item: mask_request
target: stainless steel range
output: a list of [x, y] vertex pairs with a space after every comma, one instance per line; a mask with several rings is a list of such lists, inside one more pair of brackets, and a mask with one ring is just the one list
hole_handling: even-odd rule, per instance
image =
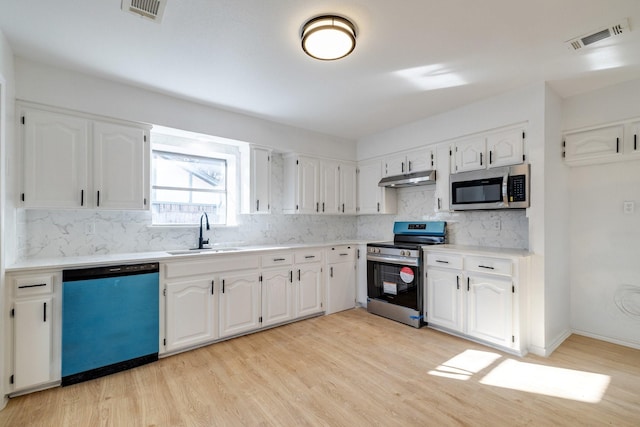
[[425, 245], [442, 244], [446, 242], [446, 222], [440, 221], [425, 221], [421, 222], [394, 222], [394, 242], [371, 243], [367, 244], [367, 286], [368, 290], [367, 309], [371, 313], [392, 319], [418, 328], [424, 325], [423, 315], [424, 291], [423, 281], [424, 277], [423, 260], [421, 247]]

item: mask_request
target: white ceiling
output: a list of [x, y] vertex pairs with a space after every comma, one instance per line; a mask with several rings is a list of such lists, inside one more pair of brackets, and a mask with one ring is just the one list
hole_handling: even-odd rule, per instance
[[[351, 139], [356, 139], [534, 82], [548, 81], [560, 95], [567, 96], [640, 77], [640, 13], [640, 0], [325, 0], [168, 0], [162, 23], [151, 22], [120, 10], [120, 0], [0, 0], [0, 26], [17, 56], [126, 83], [285, 124]], [[339, 61], [323, 62], [309, 58], [301, 51], [299, 34], [302, 24], [311, 17], [333, 12], [350, 18], [357, 25], [357, 45], [353, 54]], [[564, 42], [628, 18], [632, 31], [575, 52], [568, 49]]]

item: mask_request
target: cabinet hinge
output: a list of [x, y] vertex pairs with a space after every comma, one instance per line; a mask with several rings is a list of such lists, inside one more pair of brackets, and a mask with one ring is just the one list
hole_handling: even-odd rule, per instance
[[299, 210], [299, 205], [296, 205], [296, 210]]
[[512, 343], [515, 343], [515, 336], [512, 335]]
[[452, 151], [450, 148], [449, 153], [449, 155], [452, 156]]
[[562, 144], [562, 157], [565, 158], [566, 156], [566, 141], [563, 141]]
[[269, 163], [270, 159], [270, 156], [268, 156], [267, 160]]
[[512, 293], [515, 293], [515, 287], [516, 286], [512, 285]]
[[262, 321], [262, 317], [259, 317], [259, 323], [262, 323], [263, 319]]
[[147, 142], [147, 136], [145, 135], [143, 136], [144, 142]]
[[167, 293], [167, 289], [165, 289], [167, 288], [163, 289], [163, 296], [165, 296], [166, 298]]
[[525, 139], [525, 135], [526, 135], [524, 131], [522, 133], [522, 139]]
[[21, 119], [21, 124], [25, 125], [23, 124], [25, 124], [25, 116], [22, 116]]
[[12, 308], [10, 313], [10, 317], [15, 317], [15, 310], [16, 309]]
[[166, 346], [166, 338], [164, 338], [163, 341], [163, 345]]
[[262, 282], [263, 281], [263, 277], [261, 274], [259, 277], [259, 281]]
[[526, 160], [526, 156], [523, 154], [522, 158], [523, 162]]
[[11, 375], [9, 380], [10, 384], [14, 384], [14, 375]]
[[143, 201], [143, 202], [146, 207], [147, 203], [147, 198], [144, 198]]
[[299, 165], [299, 160], [296, 160], [296, 165]]
[[360, 169], [358, 168], [356, 168], [356, 174], [359, 174], [360, 173]]

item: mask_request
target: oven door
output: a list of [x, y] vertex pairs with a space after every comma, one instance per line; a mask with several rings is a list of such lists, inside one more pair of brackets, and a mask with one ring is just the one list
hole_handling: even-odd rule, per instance
[[367, 276], [368, 298], [380, 300], [393, 304], [413, 309], [422, 312], [422, 285], [419, 259], [412, 260], [398, 259], [391, 257], [369, 255], [367, 258]]

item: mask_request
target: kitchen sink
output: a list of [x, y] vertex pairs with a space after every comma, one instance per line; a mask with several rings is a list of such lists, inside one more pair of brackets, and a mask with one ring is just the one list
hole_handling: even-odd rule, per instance
[[173, 255], [199, 254], [200, 253], [219, 253], [223, 252], [236, 251], [240, 249], [233, 247], [225, 247], [223, 248], [218, 248], [188, 249], [178, 250], [166, 251], [168, 254]]

